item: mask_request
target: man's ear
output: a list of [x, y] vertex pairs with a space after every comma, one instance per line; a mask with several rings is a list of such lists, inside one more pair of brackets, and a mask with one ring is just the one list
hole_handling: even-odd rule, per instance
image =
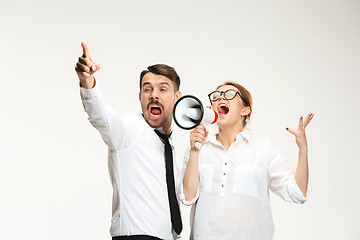
[[175, 102], [177, 102], [177, 101], [182, 95], [183, 94], [179, 91], [178, 90], [175, 94]]
[[141, 103], [141, 92], [139, 92], [139, 100]]

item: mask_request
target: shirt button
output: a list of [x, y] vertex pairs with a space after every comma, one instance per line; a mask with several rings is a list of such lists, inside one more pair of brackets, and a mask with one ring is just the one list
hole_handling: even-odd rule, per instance
[[226, 175], [226, 173], [223, 173], [223, 175]]
[[227, 162], [223, 163], [226, 165], [227, 165]]
[[221, 187], [224, 187], [224, 184], [222, 184]]

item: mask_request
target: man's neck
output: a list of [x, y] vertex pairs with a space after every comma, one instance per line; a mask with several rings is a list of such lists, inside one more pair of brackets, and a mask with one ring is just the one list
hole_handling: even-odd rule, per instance
[[171, 125], [169, 126], [164, 126], [161, 128], [163, 132], [167, 135], [169, 135], [171, 131]]

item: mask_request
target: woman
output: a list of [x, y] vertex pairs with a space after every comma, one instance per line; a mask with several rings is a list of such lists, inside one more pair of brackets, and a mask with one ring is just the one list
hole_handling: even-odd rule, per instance
[[[185, 205], [193, 205], [191, 213], [191, 239], [197, 240], [214, 239], [228, 240], [241, 239], [272, 239], [274, 231], [268, 193], [269, 189], [288, 202], [303, 203], [307, 200], [309, 192], [308, 185], [308, 165], [307, 142], [305, 132], [305, 128], [313, 118], [313, 114], [309, 114], [304, 118], [300, 117], [298, 130], [286, 129], [295, 136], [299, 151], [298, 165], [294, 174], [275, 144], [268, 139], [252, 138], [244, 128], [250, 117], [252, 110], [252, 103], [251, 94], [241, 85], [231, 82], [226, 82], [209, 95], [212, 107], [219, 115], [217, 123], [219, 130], [218, 134], [207, 137], [208, 133], [203, 126], [199, 126], [190, 133], [190, 148], [185, 155], [182, 184], [180, 184], [179, 198]], [[195, 142], [199, 142], [203, 145], [200, 150], [195, 148]]]

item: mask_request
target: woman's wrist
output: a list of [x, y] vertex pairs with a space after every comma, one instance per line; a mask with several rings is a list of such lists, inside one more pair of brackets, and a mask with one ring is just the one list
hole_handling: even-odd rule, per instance
[[307, 144], [303, 144], [305, 145], [299, 145], [298, 148], [299, 146], [299, 151], [305, 153], [309, 152], [308, 151], [308, 147]]
[[200, 150], [191, 148], [190, 151], [190, 155], [193, 156], [198, 156], [200, 152]]

